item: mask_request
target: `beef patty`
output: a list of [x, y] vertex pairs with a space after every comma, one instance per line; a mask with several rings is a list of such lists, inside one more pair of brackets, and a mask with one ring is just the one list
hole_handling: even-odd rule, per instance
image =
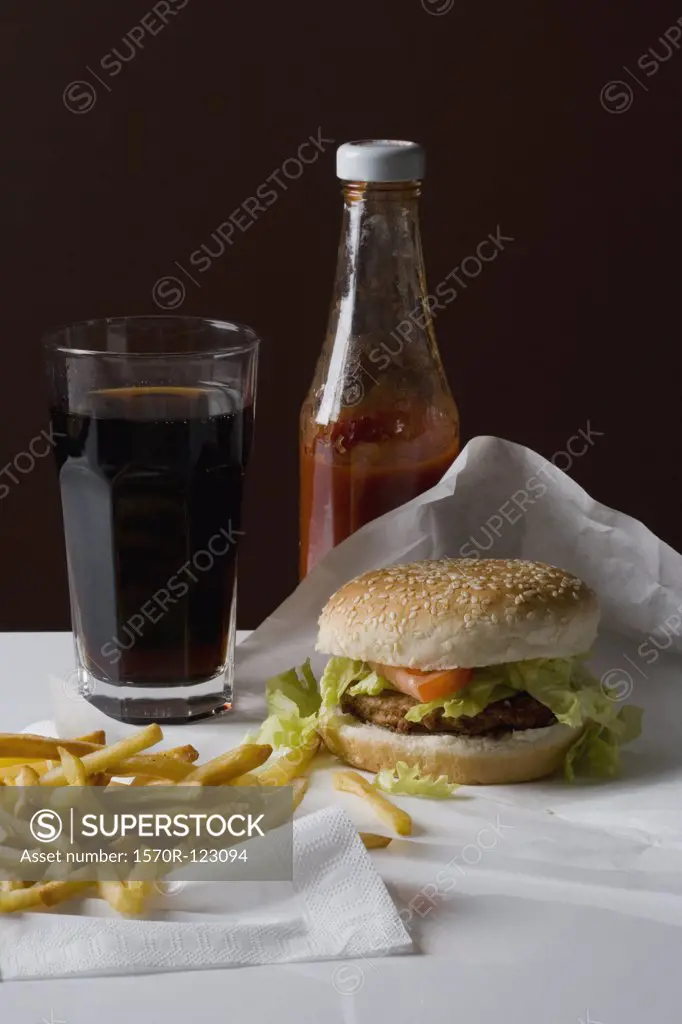
[[405, 714], [418, 702], [410, 696], [394, 691], [385, 691], [376, 696], [364, 695], [351, 696], [347, 691], [341, 698], [341, 710], [354, 716], [363, 721], [401, 733], [425, 734], [430, 733], [457, 733], [472, 736], [498, 736], [512, 731], [546, 727], [555, 723], [556, 719], [551, 710], [526, 693], [521, 692], [509, 698], [489, 704], [484, 710], [474, 717], [446, 718], [440, 710], [433, 711], [420, 722], [412, 722], [405, 719]]

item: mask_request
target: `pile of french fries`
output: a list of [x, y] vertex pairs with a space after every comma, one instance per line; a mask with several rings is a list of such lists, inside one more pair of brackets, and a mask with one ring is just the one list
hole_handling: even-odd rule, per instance
[[[0, 786], [64, 786], [171, 785], [216, 786], [235, 784], [279, 786], [293, 784], [295, 808], [303, 798], [308, 781], [300, 777], [317, 753], [319, 741], [278, 758], [257, 776], [254, 771], [271, 758], [272, 746], [247, 742], [203, 764], [197, 764], [199, 753], [189, 744], [152, 753], [145, 752], [163, 740], [163, 732], [157, 724], [152, 724], [118, 742], [106, 746], [105, 733], [100, 731], [74, 739], [55, 739], [27, 734], [0, 734]], [[154, 883], [147, 881], [119, 881], [97, 882], [66, 879], [47, 882], [0, 881], [0, 913], [54, 906], [75, 896], [96, 895], [105, 899], [121, 914], [140, 914], [154, 889]]]
[[[321, 742], [315, 734], [303, 745], [268, 762], [273, 752], [268, 744], [245, 743], [202, 764], [197, 764], [199, 752], [190, 744], [151, 753], [146, 752], [164, 739], [159, 724], [151, 724], [117, 742], [107, 746], [105, 732], [99, 731], [73, 739], [59, 739], [27, 734], [0, 734], [0, 786], [151, 786], [155, 785], [210, 786], [293, 786], [293, 809], [301, 803], [310, 781], [305, 775], [319, 751]], [[155, 887], [155, 882], [138, 880], [93, 882], [75, 878], [42, 882], [0, 881], [0, 913], [51, 907], [75, 897], [86, 895], [102, 897], [119, 913], [129, 915], [141, 914]], [[335, 773], [334, 782], [337, 789], [357, 795], [368, 801], [379, 818], [403, 836], [411, 834], [411, 819], [357, 773], [348, 771]], [[360, 836], [368, 849], [386, 847], [391, 841], [390, 837], [361, 832]]]

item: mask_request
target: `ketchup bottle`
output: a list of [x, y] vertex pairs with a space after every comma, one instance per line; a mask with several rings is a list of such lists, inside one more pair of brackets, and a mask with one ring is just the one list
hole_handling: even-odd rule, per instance
[[371, 140], [343, 144], [337, 151], [337, 175], [343, 182], [343, 220], [328, 332], [300, 418], [300, 577], [304, 576], [322, 556], [364, 524], [409, 500], [436, 484], [458, 453], [460, 443], [458, 411], [445, 376], [435, 337], [426, 283], [419, 228], [418, 202], [425, 165], [424, 149], [414, 142]]

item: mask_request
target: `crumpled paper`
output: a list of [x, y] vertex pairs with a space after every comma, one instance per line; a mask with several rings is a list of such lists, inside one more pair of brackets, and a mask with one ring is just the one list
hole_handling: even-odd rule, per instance
[[[568, 476], [549, 461], [520, 445], [493, 437], [479, 437], [469, 442], [440, 483], [428, 492], [367, 525], [331, 552], [238, 650], [238, 687], [250, 695], [262, 693], [264, 679], [313, 655], [313, 667], [319, 672], [327, 658], [313, 654], [317, 616], [328, 597], [343, 583], [363, 571], [398, 562], [445, 557], [494, 557], [539, 560], [565, 568], [585, 580], [598, 593], [602, 611], [601, 633], [590, 663], [611, 698], [645, 708], [643, 736], [623, 751], [623, 775], [619, 780], [568, 785], [558, 778], [520, 786], [467, 788], [473, 799], [466, 804], [421, 802], [429, 836], [448, 834], [471, 812], [476, 822], [483, 801], [486, 815], [515, 812], [527, 823], [540, 815], [543, 830], [550, 815], [585, 827], [578, 837], [537, 845], [526, 828], [517, 833], [514, 842], [503, 844], [506, 858], [514, 851], [537, 862], [558, 862], [586, 858], [595, 870], [637, 863], [637, 870], [661, 871], [676, 892], [680, 883], [667, 875], [671, 865], [661, 848], [682, 848], [682, 582], [682, 557], [635, 519], [596, 502]], [[613, 852], [612, 836], [625, 836], [641, 845]]]
[[391, 564], [427, 558], [456, 557], [521, 558], [549, 562], [577, 574], [598, 592], [602, 611], [602, 627], [632, 636], [653, 635], [674, 650], [682, 651], [682, 557], [641, 523], [593, 500], [577, 483], [546, 459], [519, 444], [492, 437], [478, 437], [468, 443], [439, 484], [421, 496], [369, 524], [331, 552], [266, 621], [239, 649], [239, 673], [242, 681], [257, 680], [263, 660], [269, 666], [285, 651], [309, 652], [315, 636], [315, 621], [325, 600], [346, 581], [367, 570]]

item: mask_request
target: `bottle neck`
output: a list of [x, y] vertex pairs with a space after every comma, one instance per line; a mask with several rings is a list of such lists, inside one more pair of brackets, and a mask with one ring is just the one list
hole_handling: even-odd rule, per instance
[[344, 210], [336, 276], [335, 295], [344, 305], [354, 305], [353, 334], [391, 331], [418, 306], [425, 295], [425, 275], [420, 233], [418, 203], [422, 183], [414, 181], [393, 183], [348, 182], [343, 188]]
[[[394, 389], [417, 389], [420, 381], [435, 376], [444, 380], [428, 303], [419, 224], [418, 204], [421, 188], [420, 181], [392, 183], [347, 182], [343, 187], [344, 210], [332, 304], [326, 341], [316, 373], [313, 387], [322, 390], [316, 417], [318, 423], [325, 424], [336, 418], [343, 407], [350, 407], [349, 394], [360, 389], [365, 396], [364, 404], [386, 401], [390, 391], [385, 384], [390, 377]], [[362, 381], [362, 389], [356, 387], [356, 381]]]
[[411, 202], [418, 199], [421, 194], [421, 181], [415, 180], [407, 182], [345, 182], [342, 188], [342, 192], [346, 203], [353, 203], [367, 199], [381, 201], [394, 202], [398, 204], [405, 202]]

